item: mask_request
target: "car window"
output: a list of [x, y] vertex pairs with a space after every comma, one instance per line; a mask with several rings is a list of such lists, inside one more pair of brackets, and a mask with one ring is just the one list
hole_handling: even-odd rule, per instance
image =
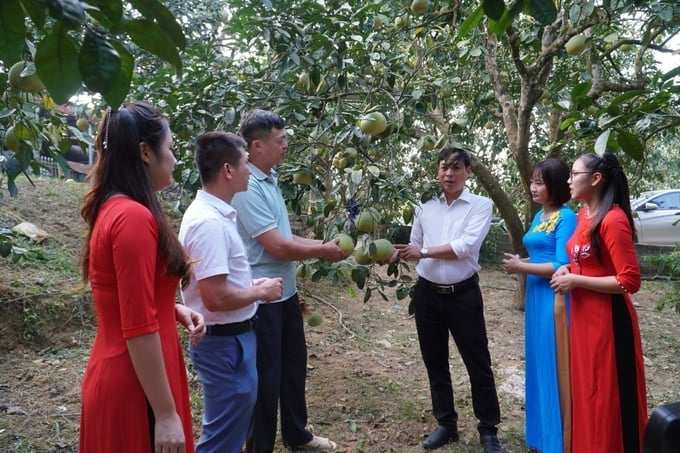
[[658, 196], [648, 201], [654, 203], [661, 209], [667, 210], [672, 209], [680, 209], [680, 192], [673, 193], [669, 193]]

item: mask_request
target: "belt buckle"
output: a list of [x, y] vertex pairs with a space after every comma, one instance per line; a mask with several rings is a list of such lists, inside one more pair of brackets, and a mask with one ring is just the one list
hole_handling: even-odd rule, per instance
[[454, 292], [454, 285], [436, 285], [436, 290], [438, 294], [453, 294]]

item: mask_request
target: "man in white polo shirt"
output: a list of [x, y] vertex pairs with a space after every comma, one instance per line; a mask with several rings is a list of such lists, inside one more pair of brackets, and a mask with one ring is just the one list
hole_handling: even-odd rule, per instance
[[185, 213], [180, 228], [179, 238], [193, 262], [192, 274], [187, 287], [182, 289], [182, 297], [186, 305], [201, 313], [204, 317], [207, 328], [206, 337], [199, 345], [189, 347], [191, 358], [203, 385], [204, 399], [203, 432], [196, 449], [197, 453], [216, 452], [239, 452], [243, 446], [256, 400], [258, 378], [256, 366], [257, 346], [255, 330], [258, 301], [268, 302], [280, 299], [282, 294], [282, 278], [253, 279], [245, 247], [237, 231], [235, 210], [230, 204], [234, 194], [247, 189], [250, 172], [244, 140], [233, 134], [221, 132], [208, 132], [198, 137], [195, 153], [195, 160], [203, 186]]

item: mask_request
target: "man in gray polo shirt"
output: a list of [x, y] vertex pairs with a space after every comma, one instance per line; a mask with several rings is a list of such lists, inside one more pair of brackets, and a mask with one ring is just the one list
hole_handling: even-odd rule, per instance
[[275, 446], [279, 401], [281, 406], [281, 429], [283, 442], [287, 447], [331, 451], [336, 448], [335, 442], [323, 437], [315, 436], [306, 428], [307, 420], [305, 389], [307, 355], [303, 321], [296, 286], [296, 261], [318, 256], [329, 262], [336, 262], [346, 258], [336, 241], [330, 242], [301, 238], [292, 234], [285, 204], [277, 184], [277, 175], [273, 168], [284, 160], [288, 147], [285, 125], [281, 117], [272, 112], [261, 110], [254, 110], [243, 115], [239, 132], [247, 142], [250, 159], [251, 174], [247, 191], [238, 194], [231, 200], [238, 213], [238, 228], [247, 250], [254, 277], [283, 277], [283, 298], [268, 304], [260, 304], [258, 310], [257, 338], [258, 397], [246, 442], [248, 453], [272, 452]]

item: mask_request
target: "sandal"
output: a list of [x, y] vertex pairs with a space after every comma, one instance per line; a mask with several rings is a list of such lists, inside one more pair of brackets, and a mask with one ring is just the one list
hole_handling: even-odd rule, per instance
[[328, 451], [335, 451], [337, 447], [336, 443], [327, 438], [317, 436], [313, 436], [313, 438], [306, 444], [295, 449], [298, 450], [305, 450]]

